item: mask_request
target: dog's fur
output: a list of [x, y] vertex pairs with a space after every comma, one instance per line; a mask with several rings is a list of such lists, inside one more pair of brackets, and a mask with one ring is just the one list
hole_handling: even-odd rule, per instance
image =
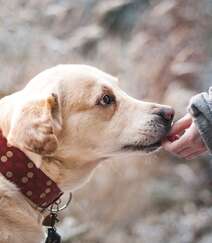
[[[73, 191], [87, 181], [95, 167], [102, 161], [123, 153], [148, 152], [158, 147], [153, 145], [162, 139], [167, 133], [170, 126], [165, 123], [157, 113], [163, 106], [157, 104], [142, 102], [130, 97], [119, 88], [117, 79], [95, 68], [83, 65], [59, 65], [41, 73], [31, 80], [24, 89], [0, 100], [0, 128], [10, 144], [19, 148], [47, 175], [58, 184], [63, 191]], [[37, 243], [42, 241], [44, 236], [38, 213], [13, 184], [0, 175], [0, 243]], [[106, 94], [114, 98], [111, 105], [104, 105], [102, 97]]]

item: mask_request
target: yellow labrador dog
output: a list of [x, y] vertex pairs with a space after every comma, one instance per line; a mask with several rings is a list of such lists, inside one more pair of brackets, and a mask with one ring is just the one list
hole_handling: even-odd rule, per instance
[[[160, 142], [167, 134], [170, 128], [174, 113], [171, 107], [139, 101], [129, 96], [118, 87], [117, 79], [93, 67], [82, 65], [59, 65], [41, 73], [31, 80], [24, 89], [0, 100], [0, 129], [9, 144], [19, 149], [30, 158], [34, 165], [53, 181], [64, 192], [74, 191], [86, 182], [94, 169], [100, 162], [120, 154], [129, 153], [145, 153], [153, 151], [160, 147]], [[10, 179], [12, 173], [8, 174], [8, 178], [0, 173], [0, 243], [37, 243], [45, 240], [40, 219], [41, 214]], [[4, 163], [12, 156], [11, 152], [1, 157], [0, 163]], [[26, 184], [28, 179], [22, 181]]]

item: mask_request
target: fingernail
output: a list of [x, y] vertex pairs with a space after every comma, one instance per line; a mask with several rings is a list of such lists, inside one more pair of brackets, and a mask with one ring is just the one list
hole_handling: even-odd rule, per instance
[[170, 135], [172, 136], [168, 136], [167, 139], [171, 142], [173, 142], [179, 139], [179, 135]]

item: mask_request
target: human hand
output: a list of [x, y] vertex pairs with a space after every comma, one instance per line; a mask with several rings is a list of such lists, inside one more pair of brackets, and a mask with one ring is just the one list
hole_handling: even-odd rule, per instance
[[203, 142], [200, 134], [190, 114], [186, 114], [186, 115], [175, 123], [172, 128], [166, 140], [163, 142], [162, 147], [167, 151], [176, 156], [180, 158], [183, 158], [189, 160], [193, 159], [207, 151], [207, 149]]

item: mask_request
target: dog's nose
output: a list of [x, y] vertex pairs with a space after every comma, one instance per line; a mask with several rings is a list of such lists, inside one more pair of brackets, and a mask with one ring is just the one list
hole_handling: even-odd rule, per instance
[[168, 107], [156, 108], [153, 113], [159, 116], [164, 120], [167, 122], [172, 122], [172, 121], [174, 117], [175, 112], [173, 108], [166, 106]]

